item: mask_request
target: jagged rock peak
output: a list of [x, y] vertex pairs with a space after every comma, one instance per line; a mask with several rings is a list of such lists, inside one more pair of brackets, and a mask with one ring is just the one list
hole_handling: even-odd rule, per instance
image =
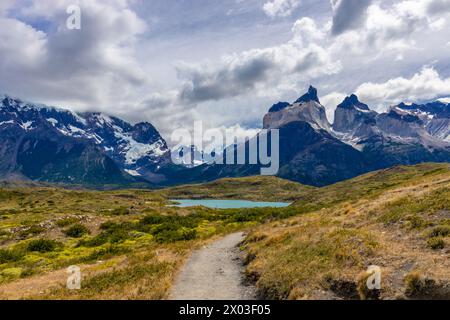
[[307, 93], [300, 97], [295, 103], [306, 103], [312, 101], [314, 101], [320, 104], [319, 98], [318, 97], [318, 93], [317, 89], [312, 86], [310, 86]]
[[436, 116], [442, 118], [442, 117], [447, 118], [450, 116], [450, 104], [445, 103], [439, 100], [423, 104], [409, 103], [409, 104], [402, 102], [396, 107], [407, 112], [412, 112], [421, 115]]
[[346, 108], [348, 109], [353, 108], [355, 107], [359, 109], [368, 111], [369, 109], [368, 105], [365, 104], [359, 101], [358, 97], [354, 94], [352, 94], [344, 99], [344, 100], [339, 106], [338, 104], [338, 108]]
[[269, 109], [270, 114], [271, 113], [278, 112], [286, 108], [291, 104], [287, 102], [279, 102], [275, 104]]

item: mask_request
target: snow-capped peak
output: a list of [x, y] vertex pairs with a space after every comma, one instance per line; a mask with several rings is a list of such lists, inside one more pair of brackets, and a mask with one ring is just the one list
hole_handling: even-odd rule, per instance
[[24, 134], [37, 128], [54, 131], [56, 138], [58, 135], [83, 140], [95, 146], [125, 169], [134, 170], [148, 166], [154, 167], [170, 158], [170, 152], [166, 143], [154, 127], [148, 123], [140, 123], [135, 126], [120, 119], [101, 113], [76, 113], [69, 110], [30, 103], [4, 95], [0, 101], [0, 125], [2, 129], [8, 129], [7, 125], [23, 130]]

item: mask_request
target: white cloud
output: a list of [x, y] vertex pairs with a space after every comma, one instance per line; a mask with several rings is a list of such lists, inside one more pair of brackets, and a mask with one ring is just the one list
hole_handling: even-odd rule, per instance
[[409, 50], [418, 48], [416, 37], [417, 33], [426, 31], [435, 32], [445, 29], [450, 11], [450, 0], [407, 0], [396, 2], [390, 5], [386, 5], [382, 2], [374, 2], [370, 0], [359, 1], [353, 0], [331, 0], [334, 12], [332, 31], [333, 35], [341, 35], [335, 45], [340, 51], [343, 47], [350, 46], [356, 51], [363, 52], [370, 50], [387, 51], [391, 50], [398, 51]]
[[246, 94], [251, 91], [264, 94], [269, 90], [277, 87], [291, 77], [301, 78], [306, 81], [325, 75], [338, 73], [341, 68], [340, 62], [332, 59], [327, 49], [314, 42], [323, 38], [325, 33], [317, 27], [314, 21], [308, 18], [302, 18], [296, 22], [293, 28], [293, 38], [288, 42], [275, 47], [260, 49], [255, 49], [232, 55], [223, 57], [220, 62], [213, 65], [178, 64], [178, 71], [181, 79], [186, 80], [181, 95], [181, 100], [185, 102], [196, 103], [212, 100], [219, 100]]
[[409, 78], [400, 77], [389, 80], [383, 83], [374, 83], [370, 82], [360, 85], [356, 91], [356, 93], [362, 101], [379, 109], [391, 105], [398, 104], [406, 99], [413, 102], [436, 99], [440, 97], [446, 97], [450, 96], [450, 78], [442, 78], [434, 68], [428, 67], [424, 67], [421, 71]]
[[[294, 101], [310, 83], [326, 96], [321, 98], [331, 119], [333, 109], [345, 96], [337, 92], [349, 92], [363, 83], [383, 86], [383, 80], [392, 78], [410, 80], [411, 73], [434, 61], [436, 77], [430, 77], [437, 83], [439, 79], [447, 84], [437, 72], [447, 65], [450, 50], [448, 44], [450, 0], [373, 0], [368, 7], [369, 1], [332, 0], [334, 10], [331, 14], [328, 1], [298, 1], [257, 0], [176, 2], [162, 5], [164, 1], [106, 0], [0, 0], [0, 91], [32, 101], [72, 107], [76, 110], [97, 110], [111, 113], [132, 121], [150, 120], [166, 135], [175, 127], [201, 119], [210, 121], [212, 126], [230, 126], [240, 122], [243, 127], [260, 126], [261, 118], [273, 102], [280, 100]], [[78, 1], [82, 8], [82, 30], [77, 33], [65, 30], [66, 6]], [[418, 96], [410, 89], [388, 95], [364, 92], [374, 105], [388, 104], [397, 99], [412, 100]], [[305, 16], [294, 23], [295, 18], [288, 15], [298, 11], [300, 2]], [[267, 24], [267, 17], [261, 12], [262, 2], [267, 15], [284, 19]], [[357, 6], [358, 10], [348, 10], [350, 2]], [[232, 16], [223, 17], [232, 9]]]
[[326, 37], [326, 32], [322, 29], [318, 28], [316, 22], [312, 19], [307, 17], [303, 17], [295, 22], [292, 28], [292, 30], [294, 37], [293, 41], [297, 42], [299, 45], [322, 40]]
[[45, 34], [32, 28], [32, 27], [15, 19], [1, 18], [0, 16], [0, 56], [2, 57], [0, 60], [0, 69], [3, 73], [11, 66], [15, 67], [19, 71], [23, 72], [27, 70], [35, 70], [37, 66], [45, 57], [47, 53], [47, 46], [48, 42]]
[[295, 10], [300, 4], [300, 0], [270, 0], [263, 5], [263, 9], [266, 14], [270, 17], [285, 17], [291, 15], [294, 9]]
[[414, 36], [416, 32], [430, 28], [430, 21], [423, 16], [414, 14], [404, 6], [403, 2], [389, 7], [382, 7], [380, 4], [376, 3], [368, 7], [367, 12], [367, 16], [365, 24], [359, 30], [350, 32], [353, 41], [358, 44], [359, 48], [363, 48], [371, 50], [376, 49], [381, 51], [413, 49], [417, 47]]
[[447, 98], [443, 98], [437, 99], [440, 101], [444, 103], [450, 104], [450, 97], [445, 97]]
[[[421, 71], [415, 74], [410, 78], [399, 77], [391, 79], [385, 82], [377, 83], [368, 82], [359, 85], [355, 92], [360, 101], [368, 104], [370, 108], [381, 112], [386, 111], [389, 106], [396, 105], [402, 102], [419, 102], [438, 100], [445, 102], [450, 101], [450, 78], [442, 78], [434, 68], [430, 67], [423, 67]], [[334, 112], [336, 108], [351, 92], [345, 94], [340, 92], [333, 92], [321, 98], [322, 103], [326, 109], [328, 118], [332, 123], [334, 120]]]
[[418, 16], [426, 16], [431, 17], [436, 15], [439, 16], [450, 12], [450, 0], [406, 0], [399, 2], [396, 6], [398, 9], [408, 14]]
[[346, 95], [342, 93], [337, 92], [333, 92], [329, 94], [320, 98], [320, 100], [322, 104], [326, 109], [327, 117], [330, 122], [334, 122], [334, 114], [337, 106], [345, 99]]
[[[93, 1], [83, 0], [78, 1], [82, 11], [82, 30], [69, 30], [64, 26], [67, 18], [66, 7], [74, 1], [66, 0], [57, 1], [34, 1], [31, 5], [17, 9], [17, 18], [0, 16], [0, 67], [1, 72], [0, 87], [8, 93], [18, 96], [24, 96], [29, 100], [76, 105], [104, 107], [132, 93], [138, 86], [146, 83], [146, 76], [135, 57], [134, 46], [138, 36], [146, 31], [146, 24], [128, 6], [128, 1], [118, 0], [105, 2], [100, 0]], [[21, 21], [19, 17], [24, 17], [24, 21], [41, 21], [41, 17], [60, 22], [53, 31], [41, 31], [31, 25]], [[120, 107], [115, 104], [116, 112]]]
[[0, 15], [4, 14], [4, 13], [12, 7], [14, 3], [14, 0], [4, 0], [0, 1]]

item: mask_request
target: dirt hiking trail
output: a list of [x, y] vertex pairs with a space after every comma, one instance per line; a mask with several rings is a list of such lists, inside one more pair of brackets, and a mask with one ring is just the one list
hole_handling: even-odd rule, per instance
[[241, 254], [238, 246], [244, 239], [244, 233], [234, 233], [223, 238], [193, 253], [179, 274], [169, 295], [170, 300], [255, 300], [255, 292], [254, 287], [243, 284], [243, 276], [244, 268], [242, 263]]

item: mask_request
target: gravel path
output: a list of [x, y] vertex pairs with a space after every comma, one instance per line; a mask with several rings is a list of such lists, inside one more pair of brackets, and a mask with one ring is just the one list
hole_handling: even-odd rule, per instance
[[243, 284], [243, 273], [244, 269], [242, 262], [239, 248], [237, 247], [244, 238], [244, 233], [235, 233], [213, 243], [208, 246], [194, 252], [181, 271], [171, 291], [170, 296], [170, 300], [251, 300], [255, 299], [255, 292], [253, 286], [247, 286]]

